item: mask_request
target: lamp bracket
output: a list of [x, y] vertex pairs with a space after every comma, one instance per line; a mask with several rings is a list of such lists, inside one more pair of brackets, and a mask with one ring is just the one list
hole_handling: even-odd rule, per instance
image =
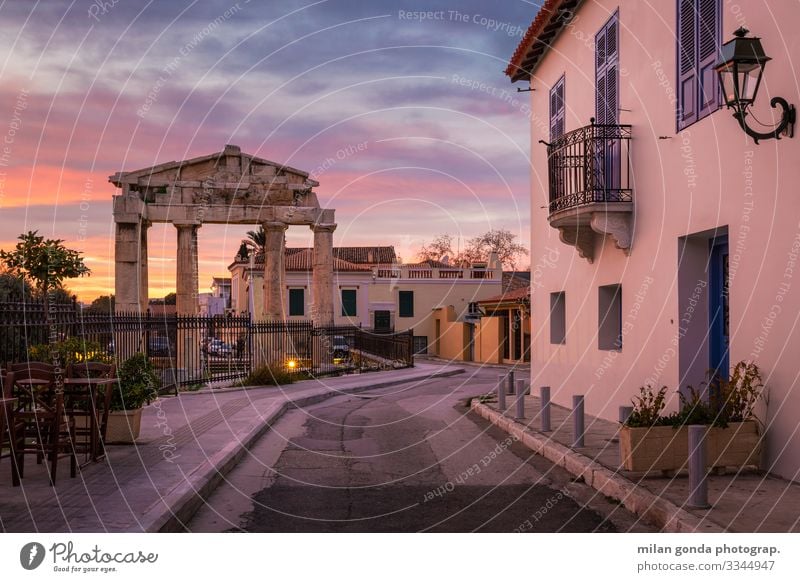
[[747, 110], [737, 111], [733, 114], [746, 134], [752, 138], [757, 145], [759, 140], [776, 139], [780, 139], [783, 132], [787, 131], [788, 137], [793, 137], [796, 112], [794, 105], [789, 104], [786, 100], [781, 97], [773, 97], [770, 102], [771, 107], [775, 109], [778, 104], [783, 109], [780, 121], [776, 126], [774, 130], [769, 132], [758, 132], [749, 127], [746, 122]]

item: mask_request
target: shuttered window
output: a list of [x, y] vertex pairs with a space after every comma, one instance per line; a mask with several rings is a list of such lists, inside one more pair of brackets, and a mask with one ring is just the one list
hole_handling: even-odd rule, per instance
[[710, 114], [719, 107], [719, 95], [718, 78], [713, 66], [717, 62], [721, 41], [721, 0], [677, 0], [677, 52], [678, 98], [677, 124], [679, 130]]
[[596, 85], [596, 98], [595, 123], [614, 125], [618, 123], [619, 100], [619, 36], [618, 13], [615, 13], [597, 34], [595, 43]]
[[552, 88], [550, 92], [550, 140], [551, 142], [562, 136], [565, 130], [565, 78], [563, 75]]
[[289, 289], [289, 316], [305, 316], [305, 309], [304, 289], [300, 288], [295, 289]]
[[399, 291], [399, 317], [414, 317], [414, 291]]
[[341, 292], [342, 316], [349, 316], [353, 317], [357, 315], [357, 292], [353, 289], [342, 289]]

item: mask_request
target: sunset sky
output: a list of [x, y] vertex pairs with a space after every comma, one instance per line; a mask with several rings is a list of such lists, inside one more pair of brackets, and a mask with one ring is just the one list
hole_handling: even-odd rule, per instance
[[[77, 0], [70, 2], [20, 0], [0, 3], [0, 248], [9, 249], [22, 231], [35, 230], [84, 252], [92, 277], [66, 282], [84, 301], [113, 290], [113, 226], [110, 174], [221, 151], [225, 144], [237, 144], [245, 152], [308, 171], [321, 183], [317, 190], [321, 205], [336, 209], [335, 245], [393, 245], [407, 262], [422, 243], [445, 231], [465, 239], [495, 228], [508, 228], [529, 245], [528, 93], [518, 94], [502, 72], [540, 3], [521, 0], [424, 1], [188, 1]], [[204, 225], [200, 230], [200, 292], [208, 291], [212, 276], [224, 276], [247, 226]], [[157, 224], [150, 229], [150, 297], [159, 297], [174, 289], [175, 228]], [[311, 246], [311, 230], [294, 226], [287, 232], [289, 246]]]

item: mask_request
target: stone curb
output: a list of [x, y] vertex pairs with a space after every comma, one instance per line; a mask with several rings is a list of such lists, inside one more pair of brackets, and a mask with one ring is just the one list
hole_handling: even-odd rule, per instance
[[422, 374], [381, 382], [371, 382], [336, 390], [332, 389], [290, 400], [276, 402], [258, 422], [252, 424], [237, 434], [235, 440], [213, 455], [203, 463], [186, 475], [182, 481], [146, 510], [136, 526], [128, 529], [129, 532], [185, 532], [183, 525], [191, 518], [223, 480], [226, 474], [231, 471], [255, 442], [264, 435], [277, 420], [290, 409], [313, 405], [338, 395], [351, 394], [413, 382], [448, 377], [464, 373], [463, 367], [447, 370]]
[[715, 533], [726, 532], [725, 528], [704, 518], [698, 517], [667, 500], [653, 493], [591, 459], [527, 427], [474, 399], [471, 405], [472, 410], [525, 445], [538, 454], [583, 480], [588, 485], [599, 492], [618, 501], [627, 509], [647, 522], [660, 528], [665, 532], [675, 533], [692, 532]]

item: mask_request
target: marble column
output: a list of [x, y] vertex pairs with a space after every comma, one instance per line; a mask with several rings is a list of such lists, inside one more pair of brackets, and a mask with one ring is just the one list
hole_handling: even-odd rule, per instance
[[336, 228], [337, 224], [316, 224], [311, 226], [314, 233], [312, 288], [313, 303], [312, 308], [312, 315], [313, 323], [318, 326], [326, 326], [334, 324], [333, 297], [333, 233]]
[[267, 222], [263, 224], [265, 235], [264, 262], [264, 318], [271, 321], [287, 319], [284, 307], [284, 273], [285, 233], [287, 225], [280, 222]]
[[178, 315], [196, 315], [198, 311], [198, 254], [197, 235], [198, 223], [180, 223], [173, 223], [177, 230], [176, 301], [176, 310]]
[[115, 238], [115, 309], [117, 313], [139, 312], [142, 308], [140, 295], [141, 291], [140, 279], [141, 273], [140, 255], [141, 247], [140, 222], [117, 222]]

